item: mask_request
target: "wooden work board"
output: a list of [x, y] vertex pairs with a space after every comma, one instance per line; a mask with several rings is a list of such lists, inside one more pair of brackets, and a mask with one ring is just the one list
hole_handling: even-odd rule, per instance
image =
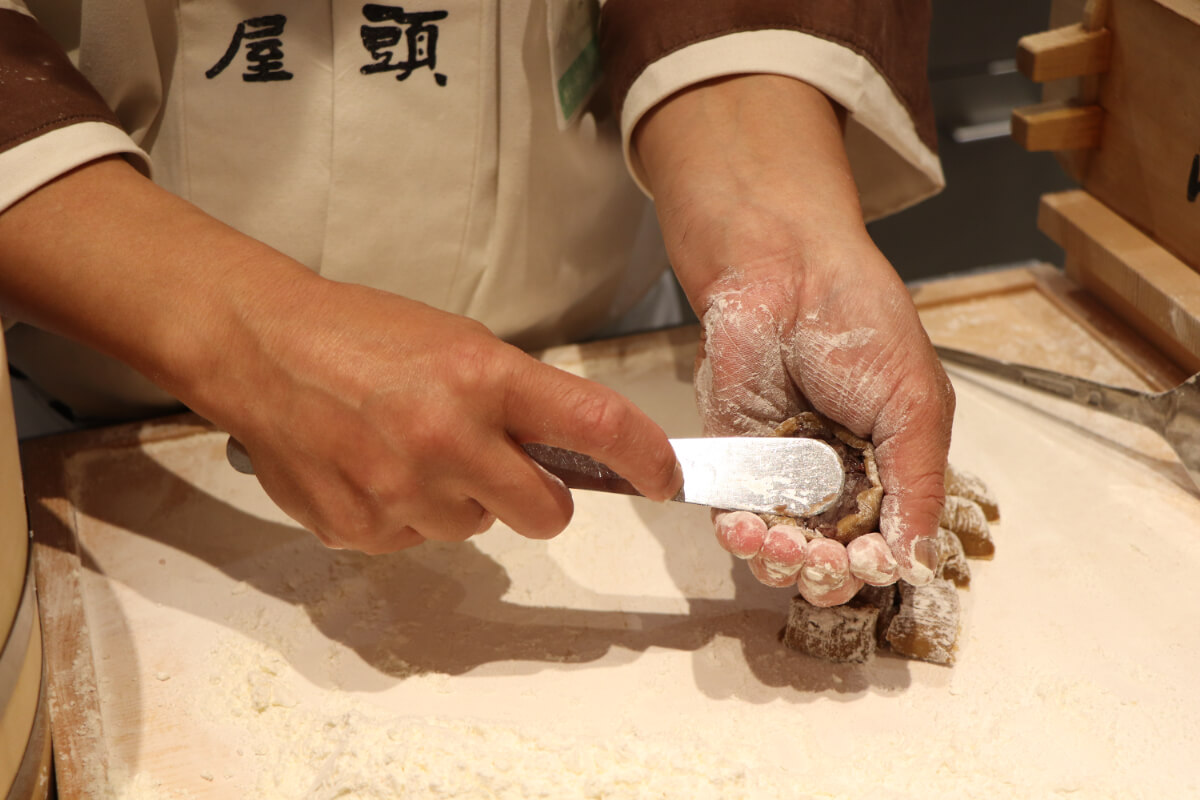
[[[1200, 648], [1189, 614], [1200, 604], [1200, 540], [1200, 498], [1167, 446], [1146, 430], [952, 370], [959, 401], [952, 461], [984, 477], [1002, 503], [996, 560], [979, 563], [965, 601], [959, 663], [947, 668], [881, 655], [868, 665], [830, 665], [784, 650], [777, 640], [789, 594], [759, 586], [713, 542], [704, 509], [577, 492], [573, 525], [551, 542], [529, 542], [499, 529], [459, 546], [430, 545], [377, 559], [325, 550], [270, 505], [254, 481], [224, 465], [224, 437], [193, 416], [26, 442], [23, 452], [49, 672], [58, 791], [61, 798], [583, 796], [778, 797], [783, 786], [841, 795], [887, 787], [890, 797], [1022, 795], [1078, 790], [1085, 796], [1186, 796], [1198, 787], [1178, 750], [1200, 734], [1193, 670]], [[937, 342], [1141, 389], [1161, 389], [1179, 381], [1180, 370], [1052, 268], [1041, 265], [931, 282], [912, 289], [924, 323]], [[698, 330], [687, 328], [547, 351], [547, 362], [619, 388], [675, 435], [698, 435], [689, 381]], [[865, 741], [874, 749], [851, 772], [837, 767]], [[1081, 541], [1092, 555], [1059, 571]]]

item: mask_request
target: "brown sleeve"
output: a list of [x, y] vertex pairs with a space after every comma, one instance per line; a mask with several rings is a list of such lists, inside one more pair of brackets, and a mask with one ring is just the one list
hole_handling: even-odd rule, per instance
[[791, 30], [817, 36], [849, 48], [866, 58], [884, 78], [909, 112], [921, 140], [936, 153], [936, 131], [926, 72], [931, 0], [607, 0], [601, 11], [600, 48], [611, 98], [618, 117], [628, 91], [641, 72], [658, 59], [690, 45], [731, 33], [761, 30]]
[[117, 118], [82, 74], [77, 71], [61, 48], [32, 18], [16, 11], [0, 10], [0, 153], [47, 132], [81, 121], [101, 121], [120, 127]]

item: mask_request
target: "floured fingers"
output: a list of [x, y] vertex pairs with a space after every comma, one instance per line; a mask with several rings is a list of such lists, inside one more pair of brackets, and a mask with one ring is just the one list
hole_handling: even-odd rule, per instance
[[767, 526], [757, 515], [747, 511], [726, 511], [714, 510], [712, 516], [717, 539], [723, 548], [740, 559], [749, 559], [757, 555], [761, 549], [766, 538]]
[[899, 565], [881, 533], [871, 533], [857, 538], [846, 545], [846, 549], [850, 573], [869, 585], [884, 586], [894, 583], [899, 577]]
[[794, 525], [774, 525], [768, 529], [758, 554], [750, 559], [749, 566], [752, 572], [759, 581], [769, 586], [781, 588], [794, 584], [804, 563], [807, 550], [807, 542], [801, 530]]
[[848, 602], [863, 585], [863, 581], [851, 573], [848, 555], [845, 547], [836, 541], [828, 539], [815, 539], [808, 543], [804, 563], [798, 575], [797, 584], [800, 594], [813, 605], [823, 607], [839, 605]]

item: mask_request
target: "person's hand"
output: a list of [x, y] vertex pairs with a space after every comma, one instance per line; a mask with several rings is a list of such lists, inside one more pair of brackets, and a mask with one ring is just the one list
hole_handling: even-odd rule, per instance
[[96, 347], [130, 364], [195, 410], [235, 436], [248, 451], [260, 482], [282, 509], [330, 545], [375, 553], [398, 549], [427, 539], [459, 540], [481, 531], [497, 517], [527, 537], [549, 537], [564, 529], [573, 510], [570, 495], [563, 485], [528, 458], [519, 445], [535, 441], [581, 451], [609, 465], [653, 500], [674, 496], [682, 481], [671, 446], [661, 428], [617, 392], [539, 362], [493, 336], [482, 325], [391, 294], [323, 279], [293, 260], [227, 227], [149, 182], [118, 158], [86, 166], [36, 191], [0, 216], [0, 297], [7, 312]]
[[661, 428], [614, 391], [542, 363], [500, 340], [476, 322], [382, 292], [318, 279], [286, 308], [273, 310], [268, 321], [255, 321], [255, 329], [270, 332], [260, 347], [269, 358], [252, 358], [243, 370], [262, 398], [234, 417], [222, 408], [226, 426], [245, 444], [264, 488], [282, 508], [330, 545], [381, 553], [430, 539], [461, 540], [486, 529], [497, 517], [520, 534], [536, 538], [552, 537], [566, 526], [573, 510], [570, 494], [561, 482], [532, 461], [519, 444], [538, 441], [586, 453], [615, 469], [653, 500], [673, 497], [681, 482], [673, 452]]
[[953, 394], [903, 284], [867, 236], [841, 142], [837, 114], [825, 98], [803, 83], [782, 77], [755, 74], [695, 88], [663, 103], [640, 126], [634, 143], [655, 197], [668, 250], [679, 279], [703, 324], [704, 337], [696, 371], [696, 394], [707, 435], [767, 435], [783, 420], [810, 406], [874, 444], [884, 492], [879, 536], [863, 536], [846, 548], [829, 538], [806, 543], [783, 525], [770, 529], [753, 514], [717, 514], [717, 537], [725, 548], [749, 561], [758, 579], [775, 586], [796, 585], [809, 602], [826, 606], [846, 602], [866, 582], [883, 585], [901, 578], [918, 585], [930, 581], [937, 564], [937, 531], [954, 403]]
[[796, 583], [807, 600], [821, 606], [848, 601], [864, 582], [882, 585], [901, 577], [913, 583], [928, 582], [937, 563], [936, 535], [953, 403], [949, 389], [895, 274], [873, 248], [864, 247], [852, 258], [842, 247], [837, 255], [807, 251], [801, 279], [792, 261], [761, 272], [727, 274], [710, 287], [703, 316], [704, 342], [697, 373], [697, 396], [707, 435], [767, 435], [781, 421], [810, 406], [873, 442], [885, 492], [880, 523], [881, 536], [862, 536], [845, 547], [830, 539], [810, 541], [805, 548], [786, 546], [787, 530], [768, 527], [755, 516], [723, 515], [716, 517], [718, 538], [731, 552], [750, 559], [755, 574], [773, 585]]

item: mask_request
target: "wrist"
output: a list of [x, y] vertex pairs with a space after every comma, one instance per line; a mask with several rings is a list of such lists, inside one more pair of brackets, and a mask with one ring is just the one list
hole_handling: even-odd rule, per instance
[[161, 342], [134, 356], [136, 364], [148, 377], [201, 414], [230, 430], [230, 416], [244, 412], [235, 406], [241, 404], [250, 392], [272, 397], [272, 370], [279, 358], [279, 343], [293, 334], [308, 296], [315, 296], [326, 281], [297, 262], [260, 243], [237, 234], [217, 233], [207, 254], [206, 273], [176, 299], [179, 317], [161, 320]]
[[805, 254], [871, 247], [844, 147], [838, 108], [817, 90], [799, 80], [775, 75], [745, 75], [700, 84], [667, 99], [644, 118], [634, 133], [633, 144], [655, 201], [668, 251], [685, 290], [695, 303], [708, 287], [732, 270], [767, 278], [802, 268]]
[[705, 199], [717, 204], [728, 196], [766, 190], [794, 198], [793, 202], [813, 213], [828, 208], [833, 214], [861, 221], [861, 209], [842, 138], [842, 114], [840, 108], [814, 87], [796, 79], [771, 74], [751, 74], [714, 79], [687, 88], [663, 100], [640, 121], [632, 135], [633, 156], [642, 167], [656, 202], [670, 206]]

